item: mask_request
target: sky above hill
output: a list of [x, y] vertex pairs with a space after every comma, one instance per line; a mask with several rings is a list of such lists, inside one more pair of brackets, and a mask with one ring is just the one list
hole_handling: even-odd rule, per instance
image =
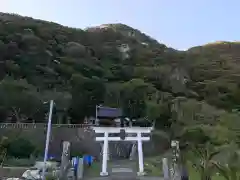
[[63, 25], [80, 28], [84, 28], [97, 25], [111, 23], [123, 23], [138, 29], [170, 47], [181, 50], [185, 50], [193, 46], [201, 45], [207, 43], [217, 41], [236, 41], [240, 40], [240, 22], [239, 24], [240, 13], [239, 9], [240, 5], [240, 0], [152, 0], [68, 0], [70, 1], [62, 0], [1, 0], [0, 11], [2, 12], [15, 13], [26, 16], [30, 16], [34, 18], [57, 22]]

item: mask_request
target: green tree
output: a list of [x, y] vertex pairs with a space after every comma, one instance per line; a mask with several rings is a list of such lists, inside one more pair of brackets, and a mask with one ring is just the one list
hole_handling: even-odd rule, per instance
[[[68, 118], [68, 111], [70, 107], [70, 104], [72, 99], [71, 94], [65, 91], [46, 91], [42, 93], [41, 94], [41, 98], [43, 102], [48, 102], [51, 100], [53, 100], [55, 104], [54, 106], [53, 117], [53, 123], [62, 124], [67, 123], [68, 121], [67, 116]], [[48, 113], [49, 109], [49, 103], [46, 107], [45, 105], [45, 113]]]
[[239, 171], [240, 161], [240, 156], [239, 149], [236, 145], [235, 143], [231, 143], [226, 149], [222, 154], [222, 156], [224, 156], [226, 160], [221, 162], [216, 162], [214, 163], [217, 169], [222, 176], [227, 180], [238, 180], [240, 177]]
[[144, 117], [146, 114], [146, 108], [145, 95], [145, 91], [147, 87], [147, 84], [143, 81], [140, 79], [133, 79], [133, 80], [126, 82], [123, 86], [123, 88], [121, 92], [122, 105], [124, 112], [125, 115], [131, 118], [137, 118]]
[[193, 166], [194, 166], [199, 173], [200, 175], [201, 180], [211, 180], [212, 177], [215, 171], [215, 163], [214, 159], [221, 151], [221, 149], [220, 148], [215, 146], [208, 142], [204, 145], [201, 145], [195, 146], [191, 149], [194, 157], [192, 157]]
[[81, 80], [77, 82], [73, 82], [72, 97], [72, 101], [70, 107], [70, 111], [73, 122], [76, 123], [77, 120], [81, 122], [83, 122], [84, 117], [94, 116], [95, 112], [95, 109], [96, 105], [103, 103], [104, 98], [105, 94], [105, 86], [103, 82], [99, 79], [92, 79], [82, 78]]
[[33, 120], [37, 121], [41, 119], [44, 119], [43, 106], [41, 99], [39, 97], [37, 91], [35, 94], [35, 89], [25, 81], [24, 80], [16, 81], [9, 78], [10, 79], [7, 78], [0, 82], [0, 107], [6, 112], [5, 114], [6, 118], [7, 118], [14, 122], [32, 122]]
[[1, 164], [4, 160], [7, 154], [7, 148], [8, 138], [3, 136], [3, 137], [0, 138], [0, 162]]
[[[220, 121], [220, 125], [223, 131], [222, 131], [221, 135], [229, 142], [233, 141], [239, 144], [240, 144], [240, 124], [239, 120], [240, 116], [238, 112], [235, 112], [231, 113], [224, 113], [221, 117], [220, 115], [219, 123]], [[222, 139], [224, 138], [222, 137], [218, 137]]]

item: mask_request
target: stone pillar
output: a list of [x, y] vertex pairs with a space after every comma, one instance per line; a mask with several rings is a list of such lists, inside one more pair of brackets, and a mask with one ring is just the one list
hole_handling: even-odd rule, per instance
[[60, 175], [60, 179], [65, 179], [67, 176], [68, 171], [71, 166], [71, 163], [69, 162], [70, 156], [70, 142], [66, 141], [63, 142], [63, 147], [61, 160]]
[[164, 178], [164, 180], [169, 180], [170, 179], [169, 174], [169, 169], [168, 162], [167, 158], [163, 158], [162, 161], [162, 167]]
[[172, 142], [171, 140], [172, 156], [172, 160], [171, 175], [171, 179], [174, 180], [180, 180], [181, 178], [179, 163], [180, 150], [179, 149], [179, 141], [173, 140]]
[[134, 142], [131, 148], [131, 151], [129, 159], [132, 160], [136, 159], [135, 158], [136, 150], [136, 145]]
[[83, 179], [84, 165], [83, 158], [79, 158], [77, 172], [77, 180]]

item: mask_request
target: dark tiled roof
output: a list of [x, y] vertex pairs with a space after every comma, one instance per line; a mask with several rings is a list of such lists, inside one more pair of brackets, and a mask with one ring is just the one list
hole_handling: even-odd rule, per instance
[[122, 117], [123, 113], [122, 115], [122, 109], [118, 108], [102, 107], [98, 107], [98, 111], [97, 116], [101, 118], [102, 117], [115, 118]]

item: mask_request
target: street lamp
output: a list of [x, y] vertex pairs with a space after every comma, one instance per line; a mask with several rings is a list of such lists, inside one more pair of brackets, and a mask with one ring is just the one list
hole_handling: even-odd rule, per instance
[[48, 156], [49, 144], [51, 132], [51, 128], [52, 114], [54, 102], [52, 99], [50, 102], [49, 112], [48, 119], [47, 133], [46, 136], [45, 148], [44, 159], [44, 164], [42, 174], [42, 180], [45, 180], [46, 164], [47, 158]]
[[95, 125], [98, 124], [98, 108], [99, 108], [103, 105], [96, 105], [95, 110], [96, 110], [95, 115]]

